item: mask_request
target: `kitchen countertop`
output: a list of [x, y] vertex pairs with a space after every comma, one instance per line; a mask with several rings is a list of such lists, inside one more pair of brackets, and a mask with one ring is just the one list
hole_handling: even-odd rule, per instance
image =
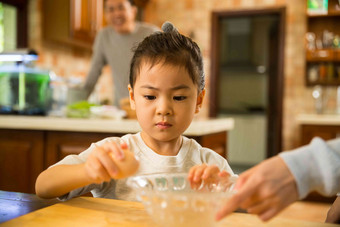
[[[0, 118], [0, 129], [12, 129], [35, 130], [67, 131], [88, 132], [136, 133], [141, 130], [137, 120], [131, 119], [124, 119], [120, 120], [92, 118], [88, 119], [48, 117], [40, 116], [35, 116], [1, 115]], [[234, 126], [234, 120], [231, 118], [215, 118], [217, 119], [194, 120], [189, 127], [184, 133], [184, 135], [191, 136], [198, 136], [232, 130]]]
[[297, 116], [297, 122], [300, 124], [319, 125], [340, 125], [340, 115], [334, 114], [301, 114]]
[[[147, 213], [142, 204], [137, 202], [98, 198], [86, 197], [78, 197], [65, 202], [60, 203], [41, 209], [35, 211], [1, 224], [3, 226], [136, 226], [156, 226]], [[335, 225], [319, 222], [295, 219], [296, 213], [308, 213], [310, 205], [299, 202], [298, 209], [293, 209], [294, 215], [281, 216], [279, 215], [268, 222], [262, 222], [257, 216], [243, 213], [233, 213], [221, 221], [218, 226], [271, 226], [276, 227], [280, 226], [284, 227], [291, 226], [313, 226], [318, 227], [325, 226], [335, 226]], [[319, 214], [325, 209], [316, 208], [315, 213]], [[286, 209], [291, 209], [295, 204]]]

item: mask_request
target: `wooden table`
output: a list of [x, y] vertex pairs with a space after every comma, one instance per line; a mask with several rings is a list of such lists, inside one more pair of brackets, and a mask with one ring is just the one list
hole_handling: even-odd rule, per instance
[[[53, 205], [43, 208], [0, 224], [2, 226], [60, 226], [64, 227], [69, 226], [139, 226], [156, 226], [144, 209], [142, 203], [99, 198], [83, 197], [78, 197], [65, 202], [59, 203], [54, 203], [57, 201], [47, 201]], [[228, 226], [273, 226], [277, 227], [298, 226], [318, 227], [325, 226], [337, 226], [318, 222], [314, 222], [287, 218], [288, 215], [284, 216], [279, 216], [264, 224], [257, 216], [241, 213], [233, 213], [219, 223], [219, 227]], [[300, 207], [302, 212], [306, 212], [306, 204], [305, 207]], [[4, 200], [5, 199], [1, 198], [1, 205]], [[35, 197], [32, 195], [31, 201]], [[4, 195], [9, 192], [3, 192]], [[299, 204], [302, 206], [303, 202]]]

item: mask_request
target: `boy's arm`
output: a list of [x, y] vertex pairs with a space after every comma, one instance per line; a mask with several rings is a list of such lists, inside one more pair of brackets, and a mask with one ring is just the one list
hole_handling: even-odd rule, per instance
[[83, 164], [78, 164], [74, 165], [58, 165], [50, 168], [42, 172], [38, 177], [36, 181], [35, 190], [36, 188], [36, 193], [39, 197], [47, 199], [61, 196], [75, 189], [88, 185], [92, 183], [87, 175], [86, 171]]
[[66, 165], [64, 164], [54, 166], [42, 172], [38, 177], [36, 183], [36, 193], [39, 197], [46, 198], [52, 198], [59, 197], [68, 193], [73, 190], [92, 184], [98, 184], [109, 181], [113, 178], [116, 179], [125, 178], [133, 174], [137, 171], [139, 164], [132, 153], [128, 149], [127, 144], [122, 144], [119, 146], [113, 141], [108, 140], [100, 145], [93, 144], [93, 149], [87, 158], [85, 162], [77, 164]]

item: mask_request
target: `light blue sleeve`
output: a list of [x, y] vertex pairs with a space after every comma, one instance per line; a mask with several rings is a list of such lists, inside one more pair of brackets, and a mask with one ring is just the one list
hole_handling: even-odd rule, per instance
[[279, 155], [285, 162], [291, 172], [295, 177], [298, 189], [299, 197], [301, 199], [305, 198], [310, 191], [316, 191], [324, 195], [329, 196], [335, 195], [338, 192], [340, 192], [340, 139], [331, 140], [326, 142], [320, 138], [316, 137], [307, 145], [294, 150], [280, 153]]

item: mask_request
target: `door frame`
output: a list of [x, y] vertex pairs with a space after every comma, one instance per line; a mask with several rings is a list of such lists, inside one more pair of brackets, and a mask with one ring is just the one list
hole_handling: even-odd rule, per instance
[[212, 12], [211, 41], [211, 68], [209, 94], [209, 117], [217, 117], [217, 113], [219, 100], [218, 96], [219, 92], [218, 83], [219, 85], [219, 74], [220, 64], [219, 66], [220, 46], [219, 31], [221, 31], [221, 22], [223, 18], [230, 17], [255, 16], [262, 15], [277, 15], [279, 19], [279, 25], [277, 28], [278, 36], [278, 40], [271, 40], [278, 48], [269, 52], [272, 54], [276, 53], [277, 61], [270, 61], [269, 73], [268, 100], [268, 109], [266, 114], [267, 118], [267, 158], [275, 155], [282, 151], [282, 121], [283, 111], [282, 104], [283, 106], [284, 68], [284, 53], [285, 31], [286, 9], [285, 7], [274, 7], [276, 8], [251, 9], [214, 11]]

